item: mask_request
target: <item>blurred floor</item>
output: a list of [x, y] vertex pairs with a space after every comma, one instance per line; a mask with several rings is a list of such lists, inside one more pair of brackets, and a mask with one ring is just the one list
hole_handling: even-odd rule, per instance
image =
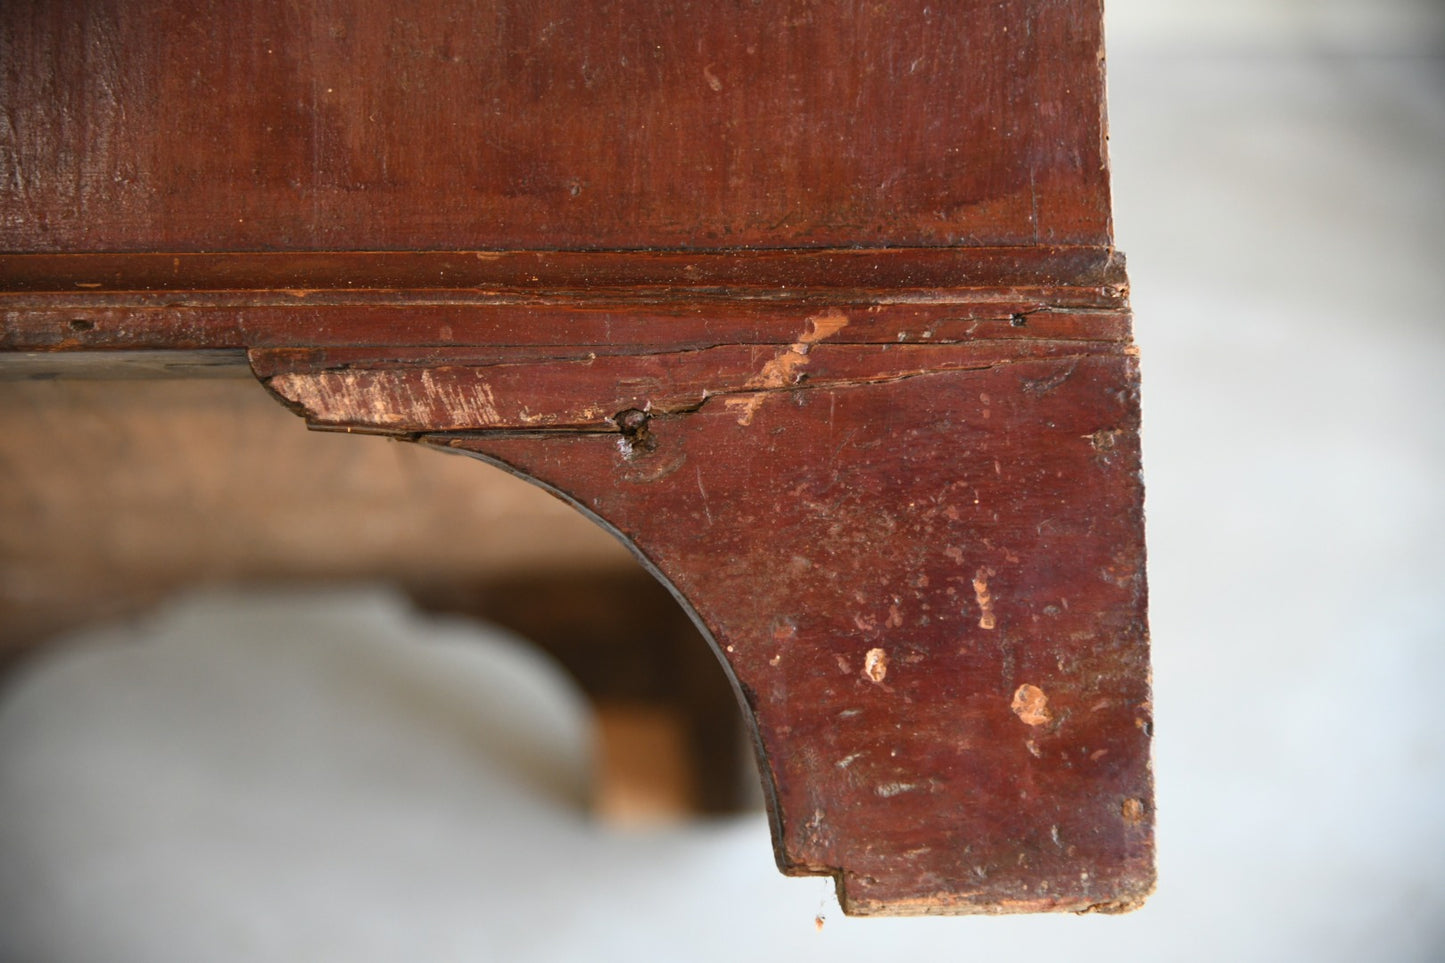
[[1440, 59], [1315, 56], [1186, 59], [1114, 58], [1111, 76], [1118, 239], [1130, 256], [1134, 303], [1145, 366], [1145, 446], [1158, 739], [1161, 890], [1151, 909], [1170, 954], [1188, 958], [1435, 959], [1445, 952], [1445, 874], [1435, 856], [1445, 853], [1445, 727], [1421, 690], [1445, 668], [1445, 428], [1445, 380], [1438, 371], [1445, 350], [1445, 67]]
[[[777, 876], [760, 818], [629, 836], [600, 831], [534, 794], [503, 764], [464, 769], [440, 732], [471, 733], [469, 715], [419, 720], [410, 709], [372, 720], [385, 764], [320, 765], [316, 777], [342, 772], [335, 792], [297, 776], [296, 745], [326, 745], [326, 711], [342, 712], [351, 696], [293, 698], [316, 712], [266, 717], [275, 687], [241, 692], [258, 677], [293, 678], [292, 647], [267, 650], [281, 663], [242, 673], [231, 655], [181, 657], [174, 686], [196, 697], [162, 702], [162, 717], [144, 723], [155, 693], [121, 660], [106, 687], [114, 713], [166, 731], [168, 760], [247, 759], [247, 785], [202, 782], [182, 765], [162, 770], [191, 805], [94, 824], [145, 777], [145, 755], [123, 727], [100, 725], [76, 767], [87, 789], [36, 802], [60, 860], [90, 874], [44, 888], [34, 866], [0, 861], [1, 945], [14, 961], [147, 959], [862, 960], [1012, 956], [1055, 959], [1434, 960], [1445, 954], [1445, 735], [1431, 687], [1445, 669], [1445, 499], [1445, 377], [1445, 69], [1430, 57], [1153, 57], [1114, 50], [1109, 67], [1119, 246], [1128, 252], [1145, 374], [1146, 455], [1158, 730], [1160, 891], [1143, 911], [1125, 917], [846, 921], [833, 907], [821, 933], [813, 926], [828, 884]], [[440, 681], [424, 646], [380, 643], [379, 666]], [[237, 816], [232, 804], [243, 792], [271, 801], [270, 816]], [[216, 835], [206, 811], [261, 824]], [[67, 717], [27, 715], [29, 738]], [[65, 761], [43, 763], [63, 791]], [[359, 775], [374, 770], [376, 791], [357, 791]], [[221, 684], [239, 687], [224, 700], [205, 695]], [[44, 700], [85, 700], [85, 687]]]

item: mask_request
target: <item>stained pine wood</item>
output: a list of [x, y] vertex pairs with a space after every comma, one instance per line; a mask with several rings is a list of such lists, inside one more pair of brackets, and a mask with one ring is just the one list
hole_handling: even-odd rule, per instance
[[226, 0], [189, 0], [142, 9], [124, 0], [11, 0], [0, 36], [0, 97], [6, 105], [6, 227], [14, 251], [135, 251], [364, 250], [1095, 244], [1107, 234], [1108, 206], [1100, 97], [1101, 23], [1097, 1], [713, 0], [420, 0], [401, 8], [387, 0], [258, 0], [240, 7]]
[[30, 354], [246, 352], [255, 376], [314, 428], [382, 433], [491, 460], [556, 492], [623, 538], [687, 604], [728, 670], [755, 730], [781, 867], [835, 877], [849, 913], [1121, 910], [1137, 906], [1153, 885], [1150, 719], [1137, 390], [1124, 265], [1110, 234], [1100, 10], [1097, 0], [924, 2], [473, 0], [413, 3], [184, 0], [141, 13], [120, 0], [18, 0], [0, 7], [0, 350]]

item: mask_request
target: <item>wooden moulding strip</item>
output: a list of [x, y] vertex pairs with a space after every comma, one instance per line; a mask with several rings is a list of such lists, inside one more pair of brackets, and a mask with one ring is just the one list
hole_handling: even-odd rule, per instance
[[1106, 288], [1124, 283], [1123, 257], [1108, 247], [1030, 247], [827, 249], [668, 251], [288, 251], [284, 252], [0, 254], [0, 292], [78, 293], [168, 291], [494, 291], [500, 293], [596, 295], [611, 292], [645, 297], [688, 296], [704, 293], [727, 298], [824, 296], [831, 291], [885, 291], [1055, 287]]
[[727, 343], [789, 344], [801, 326], [832, 309], [851, 318], [844, 341], [874, 343], [1053, 338], [1128, 341], [1127, 289], [1121, 256], [1105, 248], [926, 249], [667, 252], [297, 252], [284, 253], [0, 255], [0, 351], [194, 350], [300, 346], [577, 346], [644, 345], [677, 350]]

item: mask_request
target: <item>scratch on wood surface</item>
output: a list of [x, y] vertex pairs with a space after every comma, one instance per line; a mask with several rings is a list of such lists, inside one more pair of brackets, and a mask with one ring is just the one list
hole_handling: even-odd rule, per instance
[[808, 328], [798, 340], [765, 364], [759, 374], [747, 382], [746, 388], [758, 390], [725, 399], [725, 405], [730, 409], [740, 409], [738, 424], [748, 426], [766, 398], [766, 391], [784, 388], [797, 383], [801, 376], [801, 369], [807, 365], [809, 351], [813, 345], [831, 336], [848, 325], [849, 319], [841, 309], [834, 308], [808, 318]]
[[440, 398], [445, 404], [448, 411], [454, 414], [461, 413], [470, 420], [482, 425], [498, 425], [501, 420], [491, 387], [479, 377], [469, 392], [455, 383], [439, 384], [430, 371], [423, 371], [420, 377], [427, 396], [426, 403]]
[[306, 374], [284, 373], [272, 378], [269, 385], [279, 395], [305, 410], [310, 415], [331, 422], [385, 425], [424, 423], [435, 418], [437, 412], [445, 412], [450, 419], [480, 426], [495, 426], [503, 422], [491, 386], [478, 375], [474, 384], [468, 385], [434, 377], [432, 371], [423, 371], [417, 384], [364, 371], [341, 370]]
[[1075, 372], [1078, 366], [1078, 359], [1059, 359], [1060, 363], [1068, 360], [1067, 366], [1062, 366], [1049, 375], [1036, 379], [1027, 380], [1023, 382], [1022, 387], [1023, 391], [1032, 395], [1047, 395], [1056, 389], [1069, 379]]
[[318, 412], [339, 410], [346, 413], [357, 423], [389, 425], [402, 423], [403, 417], [393, 399], [372, 393], [359, 384], [360, 378], [357, 372], [328, 372], [318, 375], [280, 374], [268, 382], [272, 390], [292, 404], [300, 407], [309, 417]]
[[698, 491], [701, 497], [701, 504], [703, 512], [709, 526], [715, 523], [710, 511], [708, 496], [704, 485], [701, 466], [696, 464], [695, 471]]
[[975, 575], [972, 582], [980, 612], [979, 627], [990, 631], [996, 627], [996, 618], [993, 611], [992, 598], [986, 579], [995, 572], [990, 568], [980, 568]]

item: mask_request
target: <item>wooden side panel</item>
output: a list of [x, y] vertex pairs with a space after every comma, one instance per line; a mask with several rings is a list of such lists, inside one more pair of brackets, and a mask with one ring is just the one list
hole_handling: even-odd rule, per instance
[[527, 0], [315, 0], [172, 0], [9, 0], [0, 7], [0, 226], [6, 251], [184, 251], [1109, 244], [1102, 102], [1101, 20], [1098, 0], [781, 0]]

